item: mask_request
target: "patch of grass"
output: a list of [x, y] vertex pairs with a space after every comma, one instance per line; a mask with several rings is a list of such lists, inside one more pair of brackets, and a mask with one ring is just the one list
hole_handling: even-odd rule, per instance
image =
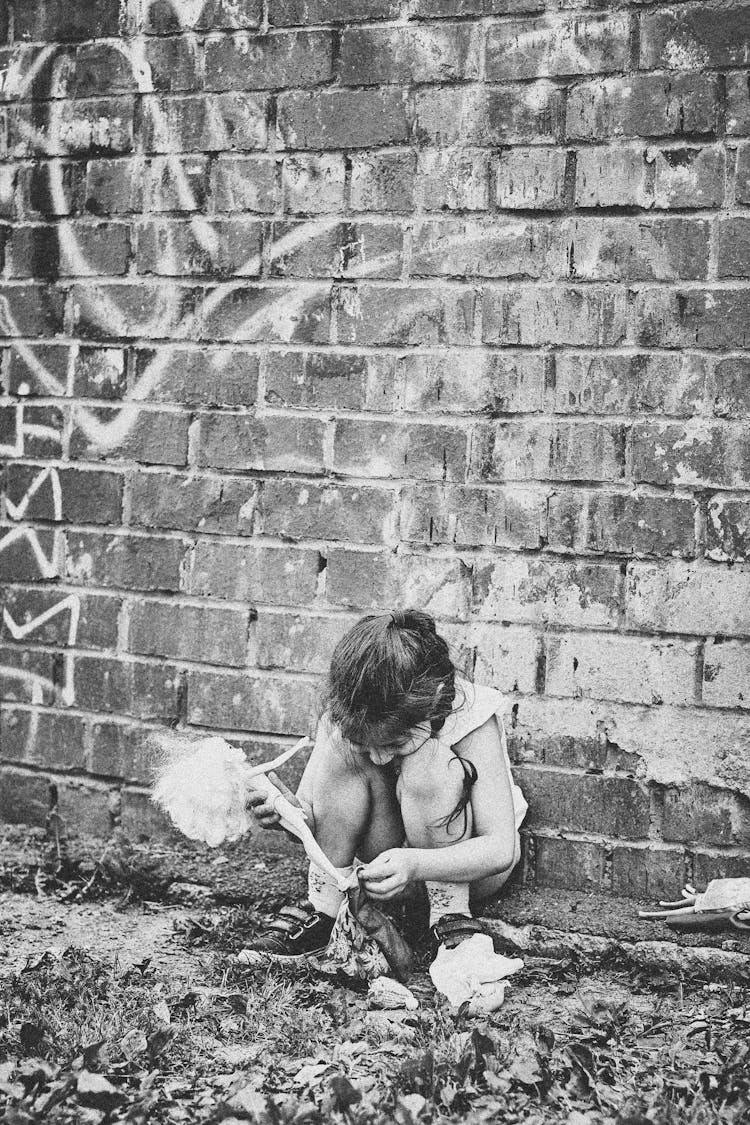
[[657, 993], [646, 980], [607, 970], [581, 977], [572, 963], [528, 960], [525, 970], [511, 981], [505, 1006], [488, 1020], [458, 1020], [438, 1005], [424, 973], [413, 981], [421, 1006], [415, 1013], [369, 1012], [365, 995], [309, 970], [239, 968], [228, 953], [241, 944], [256, 919], [235, 909], [197, 918], [184, 939], [215, 950], [206, 980], [187, 989], [147, 963], [126, 972], [78, 950], [35, 957], [23, 972], [0, 979], [0, 1119], [7, 1125], [27, 1125], [31, 1122], [155, 1123], [256, 1121], [261, 1125], [300, 1125], [329, 1122], [347, 1125], [428, 1125], [433, 1122], [490, 1121], [584, 1125], [750, 1125], [750, 990], [736, 986], [690, 985], [660, 980]]

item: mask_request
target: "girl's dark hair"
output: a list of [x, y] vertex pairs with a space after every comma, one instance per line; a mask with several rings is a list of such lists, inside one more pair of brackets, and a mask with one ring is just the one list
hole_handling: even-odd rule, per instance
[[448, 715], [452, 712], [455, 696], [455, 669], [445, 640], [437, 634], [434, 619], [428, 614], [415, 609], [403, 609], [380, 615], [366, 616], [356, 623], [338, 643], [332, 656], [324, 705], [328, 714], [346, 739], [356, 743], [365, 741], [369, 731], [377, 727], [396, 736], [422, 722], [429, 721], [434, 736], [441, 730]]

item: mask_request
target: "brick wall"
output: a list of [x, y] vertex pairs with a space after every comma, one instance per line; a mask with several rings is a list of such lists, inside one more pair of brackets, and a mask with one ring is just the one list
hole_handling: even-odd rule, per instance
[[1, 11], [0, 193], [3, 499], [0, 554], [3, 581], [0, 817], [43, 823], [51, 798], [70, 825], [105, 834], [118, 822], [133, 835], [160, 830], [145, 796], [144, 735], [164, 723], [220, 732], [264, 755], [310, 728], [320, 675], [337, 638], [362, 611], [413, 602], [436, 614], [465, 666], [507, 693], [507, 724], [520, 780], [530, 799], [524, 877], [542, 884], [652, 895], [719, 874], [746, 871], [750, 846], [750, 436], [750, 96], [750, 2], [548, 0], [4, 0]]

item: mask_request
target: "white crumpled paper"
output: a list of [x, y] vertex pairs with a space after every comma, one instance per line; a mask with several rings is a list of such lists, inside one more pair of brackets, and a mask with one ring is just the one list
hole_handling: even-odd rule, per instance
[[519, 958], [508, 958], [494, 952], [491, 935], [476, 933], [451, 949], [441, 946], [429, 972], [436, 989], [445, 996], [456, 1011], [468, 1001], [468, 1015], [488, 1014], [499, 1008], [503, 1003], [505, 991], [505, 979], [523, 967], [523, 961]]

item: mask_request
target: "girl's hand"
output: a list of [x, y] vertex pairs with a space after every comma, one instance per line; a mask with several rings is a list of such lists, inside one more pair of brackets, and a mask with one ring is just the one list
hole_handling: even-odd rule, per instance
[[[246, 805], [251, 811], [261, 827], [265, 829], [280, 829], [280, 818], [273, 805], [277, 795], [271, 796], [259, 791], [251, 791], [247, 798]], [[295, 796], [280, 780], [273, 771], [267, 775], [268, 779], [290, 803], [298, 807], [302, 807]]]
[[416, 877], [414, 857], [410, 850], [397, 848], [384, 851], [378, 857], [363, 868], [361, 874], [363, 884], [369, 896], [375, 899], [390, 899], [402, 891]]

